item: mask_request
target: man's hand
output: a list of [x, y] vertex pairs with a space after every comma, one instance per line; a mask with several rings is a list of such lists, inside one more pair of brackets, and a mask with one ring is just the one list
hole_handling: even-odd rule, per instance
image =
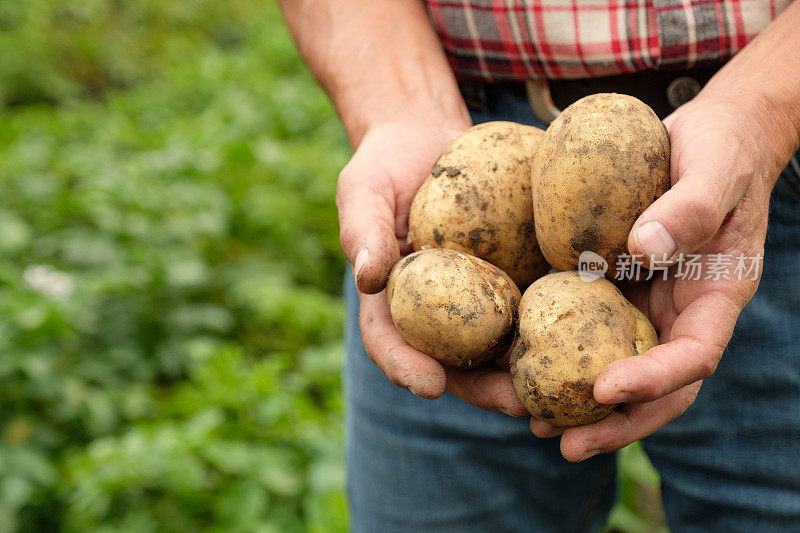
[[361, 302], [360, 317], [362, 334], [367, 353], [392, 382], [426, 398], [436, 398], [446, 390], [482, 408], [502, 411], [522, 416], [527, 414], [515, 395], [509, 373], [492, 366], [466, 372], [442, 367], [438, 362], [407, 345], [393, 324], [383, 292], [390, 269], [407, 249], [405, 241], [410, 202], [436, 160], [452, 140], [471, 125], [468, 112], [438, 38], [429, 21], [424, 1], [400, 2], [389, 0], [278, 0], [288, 24], [312, 72], [331, 97], [356, 152], [340, 176], [337, 193], [342, 247], [354, 270]]
[[[780, 172], [800, 145], [800, 47], [800, 3], [795, 2], [717, 73], [697, 97], [664, 120], [671, 139], [671, 189], [649, 207], [634, 224], [627, 243], [631, 255], [644, 254], [646, 267], [650, 257], [677, 260], [681, 254], [701, 254], [706, 265], [711, 254], [723, 254], [736, 263], [738, 257], [763, 257], [770, 193]], [[532, 418], [532, 432], [541, 437], [562, 434], [561, 449], [565, 458], [575, 461], [620, 448], [649, 435], [684, 412], [695, 400], [703, 379], [713, 373], [729, 341], [739, 313], [756, 292], [761, 272], [760, 265], [755, 277], [739, 276], [732, 266], [730, 279], [704, 279], [684, 279], [673, 266], [668, 277], [635, 287], [628, 295], [649, 317], [659, 332], [661, 344], [643, 354], [610, 364], [595, 381], [594, 396], [601, 403], [625, 403], [599, 423], [563, 430]]]
[[[640, 215], [629, 236], [628, 246], [631, 255], [640, 254], [648, 267], [652, 258], [668, 258], [673, 262], [684, 254], [702, 254], [701, 278], [681, 276], [677, 266], [671, 267], [665, 280], [659, 272], [650, 283], [630, 286], [629, 297], [646, 313], [659, 333], [661, 344], [644, 354], [612, 363], [599, 375], [594, 388], [595, 398], [602, 403], [625, 403], [601, 422], [564, 430], [560, 449], [567, 460], [579, 461], [600, 453], [616, 450], [649, 435], [684, 412], [695, 401], [703, 379], [713, 373], [732, 334], [738, 315], [757, 290], [761, 264], [756, 260], [756, 272], [740, 276], [734, 271], [738, 258], [763, 257], [770, 194], [780, 168], [772, 151], [764, 148], [775, 139], [754, 109], [734, 100], [699, 97], [665, 119], [672, 145], [671, 174], [672, 188]], [[708, 279], [708, 258], [715, 253], [731, 259], [727, 279]], [[541, 437], [555, 436], [563, 431], [542, 421], [532, 420], [532, 432]]]
[[411, 200], [440, 154], [470, 124], [466, 123], [449, 128], [416, 122], [382, 124], [365, 134], [352, 159], [340, 175], [337, 194], [337, 203], [339, 210], [342, 248], [352, 265], [360, 296], [360, 324], [367, 353], [392, 382], [424, 398], [437, 398], [446, 390], [483, 409], [502, 411], [517, 416], [528, 416], [516, 395], [509, 374], [495, 365], [467, 371], [444, 367], [432, 358], [416, 350], [406, 343], [393, 324], [383, 291], [390, 270], [402, 253], [410, 252], [406, 243], [408, 215]]

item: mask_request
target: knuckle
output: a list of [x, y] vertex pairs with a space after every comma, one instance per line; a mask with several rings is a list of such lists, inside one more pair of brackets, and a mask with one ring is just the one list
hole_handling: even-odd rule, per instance
[[678, 410], [673, 419], [683, 414], [695, 401], [699, 393], [701, 382], [698, 382], [689, 386], [687, 392], [684, 396], [683, 401], [679, 403]]
[[705, 237], [709, 237], [716, 233], [724, 213], [720, 213], [720, 208], [716, 199], [709, 194], [697, 192], [687, 199], [687, 206], [693, 217], [698, 230]]
[[702, 361], [700, 365], [700, 369], [699, 375], [700, 379], [704, 379], [712, 375], [716, 370], [718, 363], [718, 359], [715, 357], [709, 357]]
[[641, 385], [640, 394], [640, 400], [647, 401], [651, 401], [656, 399], [664, 395], [664, 392], [661, 384], [655, 382], [649, 381]]
[[653, 357], [652, 360], [656, 368], [654, 376], [650, 379], [644, 380], [641, 384], [641, 389], [640, 393], [643, 400], [650, 401], [664, 396], [667, 385], [667, 376], [676, 375], [666, 360], [662, 357]]
[[348, 187], [352, 180], [352, 172], [350, 169], [350, 165], [348, 165], [339, 173], [337, 181], [335, 200], [336, 205], [339, 210], [341, 210], [344, 204], [347, 195]]
[[350, 180], [354, 173], [353, 168], [353, 164], [352, 160], [347, 164], [345, 165], [339, 173], [338, 177], [338, 181], [340, 185], [344, 182], [345, 183]]
[[376, 318], [376, 314], [374, 310], [364, 308], [366, 307], [362, 305], [360, 308], [359, 317], [359, 324], [362, 334], [365, 338], [365, 342], [370, 343], [371, 339], [369, 334], [371, 326], [375, 322]]
[[400, 352], [404, 349], [404, 345], [396, 344], [389, 347], [385, 350], [381, 359], [383, 362], [383, 370], [385, 374], [394, 385], [407, 389], [413, 384], [414, 378], [417, 374], [415, 367]]
[[688, 393], [687, 398], [687, 408], [694, 403], [699, 393], [702, 382], [698, 382], [691, 386]]
[[596, 450], [600, 453], [608, 453], [616, 450], [625, 445], [618, 443], [619, 437], [609, 432], [603, 432], [595, 438], [588, 440], [586, 445], [586, 449]]
[[339, 241], [342, 248], [346, 255], [351, 251], [347, 249], [350, 247], [350, 243], [354, 242], [355, 233], [353, 227], [345, 222], [340, 223]]

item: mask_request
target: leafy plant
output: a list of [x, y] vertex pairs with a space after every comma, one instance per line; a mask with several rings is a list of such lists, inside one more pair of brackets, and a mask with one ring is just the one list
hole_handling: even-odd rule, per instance
[[339, 292], [342, 273], [333, 196], [337, 171], [347, 159], [347, 146], [334, 114], [295, 54], [275, 7], [257, 2], [122, 2], [100, 0], [67, 5], [56, 1], [5, 2], [0, 9], [1, 47], [14, 52], [0, 67], [0, 100], [5, 102], [0, 123], [0, 331], [0, 428], [0, 531], [123, 531], [180, 530], [259, 531], [344, 530], [340, 383], [342, 311]]

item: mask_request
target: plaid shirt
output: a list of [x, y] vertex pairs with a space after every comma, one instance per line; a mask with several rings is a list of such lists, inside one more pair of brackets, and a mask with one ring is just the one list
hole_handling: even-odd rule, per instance
[[786, 7], [790, 0], [436, 0], [427, 0], [428, 10], [455, 73], [460, 80], [483, 80], [487, 81], [520, 80], [545, 77], [550, 79], [593, 77], [671, 66], [690, 67], [722, 63], [743, 47]]

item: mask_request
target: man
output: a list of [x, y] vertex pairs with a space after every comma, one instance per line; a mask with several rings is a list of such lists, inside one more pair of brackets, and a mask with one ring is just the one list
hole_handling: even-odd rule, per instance
[[[618, 2], [548, 0], [516, 2], [495, 1], [281, 0], [286, 19], [312, 72], [331, 96], [356, 152], [340, 176], [337, 196], [343, 249], [354, 270], [360, 308], [352, 284], [345, 287], [351, 311], [346, 372], [349, 494], [353, 531], [584, 531], [601, 527], [614, 497], [614, 451], [640, 438], [662, 478], [664, 506], [674, 531], [800, 531], [800, 315], [800, 200], [796, 151], [800, 145], [800, 4], [754, 0]], [[559, 440], [532, 437], [507, 372], [495, 367], [466, 371], [446, 368], [406, 344], [393, 326], [382, 293], [389, 269], [406, 249], [408, 205], [440, 152], [474, 121], [513, 120], [545, 127], [549, 117], [534, 114], [528, 99], [547, 105], [547, 88], [565, 105], [581, 88], [569, 78], [606, 79], [605, 91], [643, 90], [646, 102], [659, 108], [665, 95], [672, 108], [689, 99], [706, 77], [698, 63], [717, 71], [697, 95], [665, 118], [672, 145], [672, 188], [641, 215], [630, 233], [629, 253], [676, 259], [686, 254], [764, 257], [761, 288], [752, 276], [696, 280], [672, 278], [650, 282], [636, 300], [659, 331], [662, 344], [643, 355], [611, 364], [598, 379], [593, 393], [599, 402], [626, 404], [601, 422], [565, 430]], [[652, 73], [666, 66], [681, 68], [679, 89]], [[539, 437], [556, 436], [560, 430], [533, 418], [529, 428]], [[525, 80], [554, 79], [534, 86]]]

